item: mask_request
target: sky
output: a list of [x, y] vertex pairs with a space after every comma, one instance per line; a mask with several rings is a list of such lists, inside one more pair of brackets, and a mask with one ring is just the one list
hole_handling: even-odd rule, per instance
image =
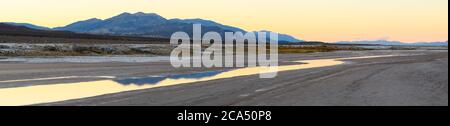
[[448, 41], [448, 0], [0, 0], [0, 22], [23, 22], [50, 27], [63, 26], [78, 21], [93, 18], [105, 19], [126, 12], [133, 13], [137, 12], [156, 13], [167, 18], [199, 18], [211, 20], [224, 24], [239, 27], [248, 31], [267, 30], [288, 34], [304, 40], [332, 42], [339, 41], [370, 40], [390, 40], [408, 42], [437, 41]]

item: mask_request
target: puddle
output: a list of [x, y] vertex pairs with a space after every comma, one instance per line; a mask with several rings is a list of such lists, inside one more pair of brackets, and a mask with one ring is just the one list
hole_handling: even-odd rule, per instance
[[[268, 71], [268, 67], [253, 67], [249, 68], [245, 68], [227, 71], [214, 71], [201, 73], [177, 75], [162, 77], [156, 77], [136, 78], [116, 80], [108, 80], [62, 84], [41, 85], [25, 87], [7, 88], [0, 89], [0, 106], [9, 106], [28, 105], [44, 103], [48, 103], [62, 101], [85, 98], [115, 93], [138, 90], [169, 86], [192, 83], [209, 81], [228, 78], [253, 75], [257, 75], [261, 73], [268, 73], [274, 71]], [[368, 58], [386, 57], [390, 56], [382, 56], [360, 57], [351, 58], [329, 59], [310, 60], [298, 61], [299, 65], [293, 65], [279, 66], [277, 72], [315, 68], [331, 66], [344, 64], [345, 62], [340, 60]]]
[[155, 85], [165, 80], [170, 80], [189, 79], [195, 79], [199, 80], [203, 78], [213, 77], [222, 73], [226, 71], [211, 71], [209, 72], [205, 72], [190, 74], [184, 74], [167, 76], [153, 77], [134, 78], [127, 79], [115, 80], [115, 82], [116, 82], [123, 85]]

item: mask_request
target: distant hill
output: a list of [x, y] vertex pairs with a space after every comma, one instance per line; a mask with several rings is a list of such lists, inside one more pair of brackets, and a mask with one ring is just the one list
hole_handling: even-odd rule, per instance
[[44, 30], [51, 30], [51, 28], [40, 26], [35, 25], [27, 23], [21, 23], [7, 22], [0, 22], [1, 23], [12, 25], [17, 26], [22, 26], [33, 29]]
[[0, 23], [0, 35], [16, 35], [21, 36], [19, 35], [28, 36], [52, 36], [69, 35], [74, 34], [76, 33], [65, 31], [57, 31], [43, 30], [35, 29], [24, 26], [13, 25], [8, 23], [9, 24], [4, 23]]
[[407, 43], [396, 41], [378, 40], [374, 40], [376, 41], [347, 41], [335, 42], [338, 44], [363, 44], [380, 45], [385, 45], [402, 46], [448, 46], [448, 41], [444, 42], [421, 42], [411, 43]]
[[18, 26], [9, 24], [1, 23], [0, 24], [0, 35], [9, 36], [17, 36], [38, 37], [44, 37], [57, 38], [78, 39], [89, 39], [110, 40], [117, 40], [132, 41], [136, 41], [157, 42], [166, 42], [170, 39], [160, 38], [137, 37], [121, 36], [98, 35], [88, 34], [78, 33], [67, 31], [42, 30], [34, 29], [23, 26]]

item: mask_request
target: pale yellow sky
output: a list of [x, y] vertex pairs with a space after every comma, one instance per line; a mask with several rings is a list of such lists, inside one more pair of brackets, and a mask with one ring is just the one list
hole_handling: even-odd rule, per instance
[[50, 27], [63, 26], [76, 21], [97, 17], [103, 19], [111, 17], [124, 12], [136, 12], [157, 13], [166, 18], [200, 18], [212, 20], [225, 24], [239, 27], [249, 31], [260, 30], [269, 30], [292, 35], [301, 39], [331, 42], [345, 40], [364, 40], [385, 39], [409, 42], [424, 41], [448, 41], [448, 0], [0, 0], [0, 22], [25, 22]]

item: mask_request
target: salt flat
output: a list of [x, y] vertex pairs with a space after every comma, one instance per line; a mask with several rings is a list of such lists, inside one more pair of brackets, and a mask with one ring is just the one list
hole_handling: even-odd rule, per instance
[[[398, 55], [393, 57], [383, 57], [364, 59], [349, 59], [342, 65], [280, 72], [275, 79], [260, 79], [258, 75], [252, 75], [198, 82], [188, 84], [124, 92], [45, 104], [39, 105], [78, 105], [99, 106], [118, 105], [201, 105], [271, 105], [275, 106], [282, 105], [294, 106], [313, 105], [361, 105], [365, 106], [380, 105], [448, 105], [448, 51], [420, 51], [416, 50], [408, 51], [377, 51], [343, 51], [322, 53], [300, 54], [286, 54], [280, 55], [280, 65], [292, 65], [292, 61], [368, 56], [385, 55]], [[211, 69], [201, 68], [189, 68], [175, 69], [167, 62], [162, 61], [158, 62], [113, 62], [91, 63], [22, 63], [0, 62], [0, 88], [15, 88], [27, 86], [59, 84], [107, 80], [112, 78], [100, 78], [106, 76], [118, 79], [185, 74], [228, 69], [216, 68]], [[37, 80], [32, 80], [38, 78], [63, 77], [65, 76], [79, 76], [79, 78], [61, 78]], [[7, 81], [10, 80], [23, 80], [30, 79], [30, 81]]]

